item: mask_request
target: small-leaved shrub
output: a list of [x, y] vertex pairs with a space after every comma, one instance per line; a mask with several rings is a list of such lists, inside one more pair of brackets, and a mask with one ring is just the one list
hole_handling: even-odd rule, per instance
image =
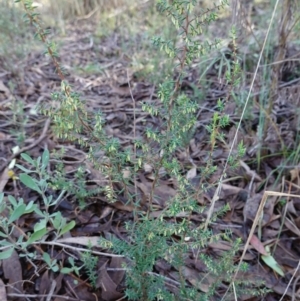
[[[216, 234], [202, 225], [196, 225], [190, 218], [193, 213], [202, 213], [205, 208], [199, 205], [199, 197], [213, 185], [208, 181], [217, 170], [213, 157], [213, 153], [218, 141], [225, 141], [221, 130], [229, 124], [229, 118], [224, 112], [225, 100], [219, 100], [217, 104], [218, 110], [214, 113], [210, 125], [206, 126], [210, 137], [210, 152], [206, 166], [197, 166], [197, 172], [201, 182], [196, 187], [191, 184], [176, 156], [178, 149], [188, 149], [190, 139], [196, 129], [198, 104], [181, 90], [182, 81], [190, 64], [218, 46], [219, 41], [203, 42], [199, 38], [207, 25], [217, 21], [218, 11], [224, 9], [228, 2], [224, 0], [210, 9], [201, 10], [198, 0], [161, 0], [157, 1], [157, 10], [168, 18], [178, 33], [177, 38], [169, 40], [161, 37], [153, 37], [153, 44], [167, 55], [173, 63], [173, 70], [159, 85], [157, 93], [160, 103], [160, 108], [149, 101], [142, 102], [142, 110], [149, 115], [161, 120], [160, 128], [149, 127], [144, 129], [144, 138], [133, 140], [133, 149], [124, 149], [118, 139], [107, 136], [104, 127], [106, 121], [102, 112], [91, 113], [87, 111], [85, 103], [66, 81], [63, 68], [59, 64], [55, 45], [47, 40], [47, 33], [42, 29], [39, 19], [30, 0], [17, 0], [22, 3], [30, 23], [36, 27], [37, 35], [44, 43], [61, 80], [61, 91], [52, 93], [53, 102], [59, 102], [59, 106], [44, 105], [43, 113], [53, 119], [55, 134], [60, 138], [75, 142], [85, 149], [89, 149], [88, 158], [95, 169], [99, 169], [105, 177], [104, 183], [95, 193], [103, 193], [110, 202], [115, 202], [120, 195], [135, 207], [132, 220], [125, 224], [129, 240], [125, 241], [111, 236], [111, 239], [100, 238], [100, 245], [104, 247], [110, 245], [112, 250], [127, 257], [126, 296], [131, 300], [210, 300], [222, 282], [230, 283], [230, 278], [236, 271], [234, 258], [240, 244], [239, 240], [232, 242], [233, 248], [219, 258], [213, 258], [201, 252], [207, 244], [222, 239], [231, 240], [228, 232]], [[48, 209], [57, 204], [65, 192], [76, 194], [64, 179], [64, 174], [58, 170], [52, 177], [45, 171], [49, 161], [49, 154], [46, 150], [42, 157], [34, 160], [24, 153], [22, 158], [35, 168], [33, 170], [18, 166], [24, 173], [19, 176], [22, 183], [39, 194], [44, 203], [44, 211], [39, 210], [32, 202], [26, 205], [22, 199], [16, 200], [12, 196], [8, 197], [9, 203], [5, 203], [3, 195], [1, 205], [3, 211], [7, 207], [11, 212], [10, 217], [1, 220], [1, 235], [4, 239], [2, 246], [2, 258], [9, 256], [14, 248], [34, 259], [34, 254], [27, 254], [26, 248], [30, 245], [38, 246], [38, 242], [47, 234], [47, 226], [51, 225], [54, 230], [53, 240], [75, 227], [75, 221], [66, 222], [59, 211], [50, 213]], [[168, 200], [160, 215], [156, 217], [154, 204], [156, 188], [161, 178], [161, 170], [165, 177], [172, 178], [177, 184], [176, 195]], [[25, 234], [17, 241], [12, 241], [9, 237], [15, 222], [19, 217], [30, 212], [36, 212], [41, 218], [34, 226], [30, 234]], [[152, 186], [146, 205], [139, 199], [135, 183], [138, 173], [143, 169], [144, 164], [150, 165], [153, 172]], [[206, 276], [195, 280], [192, 286], [187, 283], [187, 271], [185, 263], [192, 251], [196, 260], [201, 260], [206, 266]], [[158, 259], [164, 261], [171, 267], [174, 280], [153, 272]], [[233, 66], [229, 66], [226, 79], [233, 88], [238, 82], [239, 68], [237, 60], [233, 60]], [[95, 262], [82, 253], [82, 258], [92, 284], [96, 284]], [[241, 143], [234, 156], [229, 160], [230, 168], [237, 166], [238, 159], [242, 156], [245, 150]], [[58, 263], [43, 251], [43, 259], [53, 271], [59, 270]], [[83, 175], [79, 169], [77, 178], [81, 183], [77, 193], [81, 193], [83, 199], [89, 195], [84, 187]], [[235, 282], [236, 293], [249, 292], [244, 286], [247, 282], [242, 279]], [[215, 278], [205, 293], [199, 289], [207, 276]], [[57, 199], [46, 193], [49, 187], [63, 190]], [[212, 216], [211, 222], [228, 210], [226, 206]], [[74, 262], [70, 262], [72, 268], [61, 268], [63, 272], [74, 271], [78, 273]], [[255, 295], [261, 292], [257, 289], [249, 291]], [[145, 211], [140, 204], [147, 206]]]

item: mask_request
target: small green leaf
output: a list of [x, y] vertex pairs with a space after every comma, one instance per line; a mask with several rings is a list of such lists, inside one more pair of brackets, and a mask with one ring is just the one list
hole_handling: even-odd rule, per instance
[[62, 216], [60, 211], [59, 211], [55, 213], [55, 215], [54, 219], [51, 219], [53, 225], [56, 230], [58, 230], [60, 227], [62, 223]]
[[59, 271], [59, 267], [56, 263], [55, 265], [51, 266], [51, 270], [54, 272], [58, 272]]
[[4, 193], [0, 193], [0, 203], [2, 203], [4, 198]]
[[6, 238], [7, 237], [9, 236], [1, 231], [0, 232], [0, 237]]
[[35, 224], [34, 228], [34, 232], [37, 232], [41, 230], [46, 228], [47, 221], [45, 220], [47, 219], [43, 219], [41, 220], [37, 223]]
[[46, 168], [48, 165], [50, 156], [49, 153], [48, 149], [45, 149], [42, 156], [42, 168]]
[[11, 242], [10, 242], [6, 240], [0, 240], [0, 245], [3, 246], [7, 246], [7, 247], [12, 245]]
[[38, 157], [36, 161], [35, 163], [34, 161], [34, 166], [37, 168], [39, 165], [40, 167], [41, 157]]
[[13, 212], [8, 221], [9, 224], [13, 222], [18, 219], [18, 218], [24, 214], [26, 207], [26, 205], [24, 204], [20, 204], [18, 207], [13, 210]]
[[6, 251], [0, 252], [0, 260], [6, 259], [10, 258], [14, 250], [14, 249], [12, 246], [11, 248], [4, 250]]
[[33, 178], [26, 174], [22, 173], [21, 175], [20, 173], [20, 179], [23, 184], [29, 188], [40, 193], [42, 193], [42, 192], [36, 183]]
[[29, 238], [26, 244], [29, 245], [34, 242], [38, 241], [39, 240], [47, 233], [47, 229], [45, 228], [43, 229], [42, 229], [38, 231], [33, 233]]
[[269, 255], [268, 256], [262, 255], [261, 257], [264, 262], [271, 268], [276, 272], [283, 277], [284, 276], [284, 272], [276, 261], [273, 256]]
[[49, 254], [45, 252], [43, 253], [43, 257], [44, 261], [49, 265], [47, 266], [51, 266], [51, 259]]
[[32, 172], [32, 171], [22, 166], [23, 165], [16, 164], [17, 167], [23, 171], [28, 174]]
[[37, 206], [33, 201], [31, 201], [27, 204], [25, 212], [27, 214], [33, 212]]
[[73, 270], [73, 268], [63, 268], [59, 271], [63, 274], [68, 274], [72, 272]]
[[60, 235], [62, 235], [75, 227], [76, 224], [75, 221], [72, 221], [70, 222], [64, 226], [60, 232]]
[[40, 216], [44, 217], [45, 214], [37, 207], [34, 209], [34, 212]]
[[12, 204], [14, 208], [18, 206], [18, 204], [16, 200], [12, 195], [8, 195], [8, 199], [11, 204]]
[[32, 165], [34, 165], [34, 161], [30, 156], [25, 153], [22, 153], [21, 156], [23, 159]]
[[70, 263], [73, 267], [75, 265], [74, 258], [72, 257], [68, 257], [69, 264]]

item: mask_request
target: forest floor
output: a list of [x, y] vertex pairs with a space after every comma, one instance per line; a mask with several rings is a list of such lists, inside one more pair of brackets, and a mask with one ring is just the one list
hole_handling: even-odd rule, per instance
[[[299, 63], [288, 69], [287, 64], [278, 81], [278, 93], [270, 113], [271, 123], [267, 129], [261, 157], [256, 156], [261, 145], [259, 138], [261, 105], [260, 99], [269, 92], [264, 84], [264, 73], [260, 71], [255, 81], [246, 115], [238, 132], [237, 143], [243, 140], [247, 152], [240, 162], [240, 167], [228, 173], [215, 208], [216, 211], [228, 203], [230, 210], [210, 225], [213, 232], [218, 233], [230, 229], [234, 238], [241, 238], [245, 243], [265, 190], [300, 196], [300, 163], [299, 159], [300, 125], [299, 115], [300, 99], [300, 76]], [[162, 121], [142, 111], [142, 102], [147, 101], [160, 107], [157, 91], [158, 84], [147, 69], [151, 63], [135, 59], [144, 55], [138, 45], [144, 37], [137, 35], [134, 39], [115, 31], [106, 36], [97, 37], [94, 23], [81, 19], [66, 26], [67, 35], [54, 38], [59, 41], [59, 59], [68, 72], [67, 79], [73, 90], [78, 92], [89, 113], [101, 110], [106, 119], [105, 129], [107, 134], [118, 139], [124, 148], [132, 148], [132, 141], [138, 137], [144, 139], [145, 127], [154, 125], [159, 129]], [[0, 57], [0, 191], [26, 200], [39, 201], [36, 193], [25, 187], [18, 179], [18, 169], [14, 168], [14, 177], [9, 176], [9, 165], [14, 158], [19, 165], [27, 166], [18, 151], [15, 155], [12, 150], [17, 145], [34, 159], [40, 156], [46, 147], [52, 154], [65, 150], [61, 157], [50, 156], [49, 173], [54, 174], [61, 163], [68, 180], [76, 185], [76, 171], [81, 167], [90, 190], [103, 182], [103, 175], [91, 165], [87, 157], [87, 150], [69, 141], [56, 138], [46, 116], [37, 113], [36, 106], [55, 102], [51, 97], [52, 93], [60, 90], [61, 83], [50, 58], [44, 55], [40, 49], [34, 49], [21, 60], [11, 59], [12, 69], [7, 68], [6, 57]], [[282, 300], [299, 300], [300, 220], [300, 198], [293, 196], [270, 195], [265, 205], [262, 220], [256, 230], [244, 259], [250, 266], [246, 276], [249, 283], [262, 279], [271, 291], [262, 297], [243, 296], [240, 300]], [[56, 300], [122, 300], [125, 272], [122, 268], [123, 258], [98, 255], [98, 289], [93, 289], [85, 273], [79, 277], [74, 274], [54, 274], [37, 261], [39, 277], [35, 274], [34, 267], [23, 258], [14, 256], [3, 262], [0, 276], [7, 289], [7, 299], [12, 299], [18, 288], [19, 300], [46, 300], [47, 295]], [[199, 168], [204, 165], [211, 150], [206, 126], [210, 124], [218, 99], [227, 98], [229, 88], [226, 83], [224, 71], [220, 66], [222, 59], [231, 60], [223, 49], [214, 53], [203, 78], [203, 69], [199, 61], [192, 64], [182, 85], [182, 90], [199, 103], [196, 129], [189, 139], [186, 149], [179, 149], [176, 156], [182, 166], [182, 170], [195, 186], [199, 183]], [[111, 233], [122, 240], [126, 235], [125, 222], [131, 220], [134, 208], [121, 197], [113, 204], [103, 195], [90, 195], [79, 201], [75, 195], [70, 194], [56, 207], [67, 219], [76, 221], [76, 227], [69, 232], [77, 243], [87, 247], [87, 238], [101, 235], [107, 238]], [[225, 107], [225, 113], [230, 116], [230, 125], [223, 129], [225, 140], [219, 142], [212, 155], [214, 162], [219, 168], [210, 179], [211, 183], [217, 183], [239, 124], [243, 104], [230, 98]], [[157, 217], [164, 208], [164, 203], [176, 193], [176, 186], [170, 179], [162, 175], [155, 190]], [[153, 176], [152, 168], [145, 162], [144, 167], [137, 175], [138, 192], [142, 199], [151, 191]], [[186, 261], [185, 276], [188, 284], [193, 285], [200, 275], [204, 275], [203, 266], [191, 255]], [[209, 244], [202, 251], [217, 258], [232, 247], [230, 241], [220, 241]], [[46, 245], [42, 247], [56, 258], [64, 260], [69, 253], [76, 257], [76, 251]], [[272, 248], [272, 254], [284, 276], [279, 274], [261, 260], [267, 246]], [[244, 99], [249, 90], [253, 69], [246, 72], [237, 96]], [[158, 261], [153, 272], [175, 280], [172, 268]], [[36, 216], [23, 217], [16, 223], [24, 232], [29, 231]], [[284, 59], [288, 62], [300, 57], [299, 48], [291, 46]], [[199, 199], [200, 204], [209, 206], [215, 192], [213, 187]], [[190, 220], [198, 226], [205, 218], [205, 213], [193, 213]], [[197, 289], [204, 292], [214, 279], [207, 278]], [[247, 56], [254, 64], [257, 53]], [[14, 266], [14, 273], [9, 272], [5, 266]], [[54, 280], [56, 284], [50, 296], [49, 290]], [[243, 250], [243, 245], [236, 257], [237, 263]], [[225, 283], [219, 294], [226, 289]], [[124, 50], [127, 41], [128, 48]]]

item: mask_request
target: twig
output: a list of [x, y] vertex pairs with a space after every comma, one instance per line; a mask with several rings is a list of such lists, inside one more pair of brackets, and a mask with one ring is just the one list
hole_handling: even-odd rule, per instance
[[71, 249], [76, 251], [89, 252], [92, 254], [105, 256], [112, 257], [124, 257], [123, 255], [119, 255], [108, 253], [100, 252], [87, 249], [78, 247], [71, 246], [66, 244], [60, 243], [53, 241], [47, 242], [49, 241], [40, 241], [38, 242], [33, 242], [32, 245], [40, 244], [49, 245], [53, 245], [58, 246], [64, 248]]
[[[10, 297], [30, 298], [37, 298], [42, 299], [40, 298], [46, 297], [49, 295], [47, 294], [24, 294], [8, 293], [7, 296]], [[86, 300], [75, 298], [70, 297], [68, 296], [56, 295], [52, 295], [52, 297], [66, 300], [75, 301], [86, 301]]]
[[[136, 157], [137, 159], [136, 152], [136, 106], [132, 91], [132, 90], [128, 74], [128, 70], [126, 70], [128, 84], [132, 101], [133, 103], [133, 131], [134, 141], [133, 145], [134, 149], [134, 174], [133, 178], [134, 182], [135, 198], [137, 197], [137, 190], [136, 173]], [[134, 205], [133, 202], [132, 205]]]
[[54, 282], [52, 282], [50, 290], [46, 299], [46, 301], [51, 301], [51, 299], [53, 296], [54, 291], [56, 287], [56, 283], [57, 284], [55, 280], [52, 281]]
[[293, 289], [292, 300], [290, 301], [295, 301], [296, 291], [296, 286], [299, 280], [300, 280], [300, 276], [298, 276], [295, 280], [293, 285]]
[[[299, 269], [300, 265], [300, 259], [298, 263], [298, 264], [293, 274], [293, 275], [290, 280], [280, 300], [278, 301], [282, 301], [287, 292], [290, 285], [291, 285], [292, 281], [294, 278]], [[298, 281], [300, 276], [298, 276], [295, 281], [293, 286], [293, 290], [292, 301], [296, 300], [295, 299], [295, 287]]]

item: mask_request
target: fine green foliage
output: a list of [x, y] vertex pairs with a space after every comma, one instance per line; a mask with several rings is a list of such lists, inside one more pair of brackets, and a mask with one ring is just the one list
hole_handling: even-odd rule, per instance
[[[196, 167], [201, 181], [195, 188], [190, 182], [176, 156], [178, 149], [187, 149], [189, 142], [195, 131], [197, 120], [196, 116], [198, 104], [181, 90], [183, 78], [192, 62], [218, 46], [220, 41], [202, 42], [197, 38], [211, 22], [217, 22], [218, 12], [227, 6], [227, 1], [223, 1], [209, 9], [201, 10], [196, 0], [185, 1], [175, 0], [171, 2], [163, 0], [156, 1], [159, 12], [168, 18], [177, 31], [176, 40], [159, 37], [153, 37], [153, 45], [166, 54], [172, 63], [172, 70], [159, 85], [157, 94], [160, 101], [160, 108], [145, 100], [142, 106], [143, 111], [163, 121], [159, 130], [153, 127], [145, 128], [143, 140], [134, 139], [132, 150], [123, 148], [118, 139], [107, 136], [104, 127], [106, 121], [102, 112], [88, 113], [84, 102], [66, 81], [63, 68], [59, 64], [56, 46], [47, 40], [47, 32], [43, 30], [37, 14], [30, 0], [18, 0], [23, 3], [27, 18], [36, 28], [37, 36], [45, 45], [47, 52], [52, 59], [61, 81], [61, 91], [52, 93], [53, 102], [59, 102], [59, 106], [44, 105], [43, 113], [53, 119], [55, 133], [57, 137], [78, 143], [81, 147], [89, 149], [88, 158], [95, 168], [100, 170], [105, 178], [105, 184], [93, 193], [103, 193], [110, 202], [116, 202], [120, 196], [135, 208], [132, 220], [126, 224], [128, 242], [113, 237], [107, 240], [101, 239], [99, 244], [110, 245], [112, 250], [127, 257], [126, 295], [131, 300], [210, 300], [222, 282], [230, 282], [230, 277], [236, 272], [235, 255], [239, 248], [240, 241], [232, 242], [229, 233], [215, 234], [204, 228], [202, 224], [196, 225], [190, 218], [193, 213], [200, 213], [205, 210], [199, 204], [199, 197], [213, 185], [208, 182], [217, 169], [212, 153], [219, 143], [224, 141], [222, 129], [229, 125], [229, 117], [224, 112], [225, 102], [229, 99], [217, 101], [217, 109], [206, 129], [209, 134], [210, 151], [206, 166]], [[9, 219], [2, 222], [1, 227], [5, 230], [0, 233], [6, 239], [13, 226], [13, 222], [21, 216], [33, 211], [42, 218], [33, 228], [33, 232], [26, 241], [10, 242], [3, 240], [3, 252], [9, 252], [14, 248], [22, 250], [31, 244], [39, 242], [47, 232], [47, 225], [51, 225], [55, 231], [55, 239], [75, 227], [74, 220], [68, 223], [59, 211], [50, 214], [49, 209], [58, 203], [65, 192], [76, 193], [67, 183], [61, 168], [50, 178], [46, 171], [50, 154], [46, 151], [36, 160], [23, 153], [22, 158], [34, 168], [33, 170], [17, 165], [24, 172], [20, 176], [20, 181], [26, 186], [40, 195], [46, 211], [42, 211], [35, 205], [24, 205], [23, 200], [16, 200], [9, 196], [11, 214]], [[215, 279], [206, 292], [201, 292], [200, 285], [204, 280], [200, 279], [191, 285], [186, 281], [185, 261], [191, 252], [196, 253], [195, 257], [206, 265], [206, 272]], [[161, 177], [161, 169], [165, 177], [172, 178], [177, 184], [176, 195], [167, 201], [159, 217], [153, 217], [156, 189]], [[131, 187], [136, 185], [135, 181], [144, 164], [150, 165], [154, 174], [151, 189], [145, 211], [140, 207], [142, 201]], [[210, 243], [221, 238], [228, 240], [233, 244], [232, 250], [225, 254], [220, 258], [213, 258], [200, 252]], [[152, 272], [158, 260], [162, 260], [172, 267], [176, 281], [176, 290], [167, 289], [168, 279]], [[82, 254], [82, 259], [91, 283], [95, 288], [97, 277], [95, 270], [97, 258]], [[239, 68], [238, 61], [234, 59], [226, 74], [226, 78], [233, 91], [239, 81]], [[229, 161], [230, 169], [235, 167], [245, 151], [242, 142]], [[84, 186], [82, 170], [78, 170], [78, 182], [80, 188], [76, 192], [81, 194], [83, 200], [88, 194]], [[51, 270], [56, 271], [60, 268], [55, 259], [44, 253], [43, 259]], [[47, 194], [50, 183], [54, 189], [62, 189], [60, 196], [55, 199]], [[224, 206], [221, 210], [212, 216], [210, 223], [229, 210], [228, 206]], [[240, 280], [235, 282], [236, 292], [244, 293], [243, 286], [245, 282]], [[62, 272], [79, 271], [74, 262], [70, 262], [72, 268], [63, 268]], [[235, 42], [234, 29], [231, 38]], [[251, 290], [253, 295], [260, 292]], [[125, 171], [133, 177], [127, 177]], [[3, 257], [10, 255], [6, 253]]]
[[85, 252], [81, 254], [81, 260], [83, 261], [83, 265], [89, 278], [89, 281], [94, 288], [96, 288], [97, 276], [97, 266], [98, 258], [95, 256], [91, 256], [91, 254], [87, 252]]
[[[54, 241], [70, 230], [75, 227], [75, 221], [67, 222], [67, 219], [62, 216], [61, 212], [52, 212], [51, 207], [57, 206], [66, 191], [62, 191], [59, 196], [55, 198], [47, 193], [49, 176], [48, 177], [47, 169], [49, 162], [49, 153], [46, 149], [41, 156], [35, 160], [25, 153], [21, 154], [22, 158], [30, 165], [32, 169], [17, 164], [16, 166], [24, 172], [19, 175], [19, 179], [25, 186], [39, 194], [42, 200], [42, 204], [40, 207], [32, 201], [26, 204], [22, 198], [17, 199], [11, 195], [8, 195], [6, 200], [3, 193], [0, 194], [0, 212], [2, 213], [0, 223], [1, 230], [0, 235], [2, 239], [0, 242], [1, 249], [0, 258], [3, 259], [10, 257], [14, 248], [19, 251], [29, 260], [35, 260], [37, 256], [36, 252], [28, 252], [28, 248], [33, 246], [43, 254], [43, 259], [50, 269], [56, 272], [59, 268], [56, 260], [52, 260], [47, 253], [43, 252], [38, 246], [43, 240], [46, 235], [52, 235]], [[24, 233], [18, 226], [16, 222], [21, 217], [35, 212], [40, 219], [36, 222], [28, 233]], [[15, 231], [21, 232], [17, 241], [11, 235]]]

